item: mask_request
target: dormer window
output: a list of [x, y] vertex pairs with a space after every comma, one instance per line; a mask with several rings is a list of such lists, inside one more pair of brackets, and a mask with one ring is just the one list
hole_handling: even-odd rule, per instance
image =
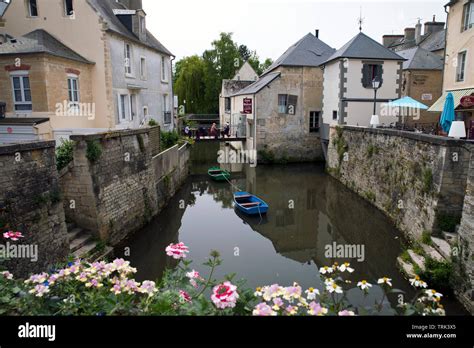
[[74, 15], [74, 11], [73, 0], [64, 0], [64, 4], [65, 14], [66, 16], [70, 16]]
[[140, 32], [142, 36], [146, 38], [146, 22], [145, 17], [140, 16], [139, 18]]
[[28, 9], [28, 13], [29, 17], [38, 17], [38, 11], [37, 0], [28, 0], [27, 3]]

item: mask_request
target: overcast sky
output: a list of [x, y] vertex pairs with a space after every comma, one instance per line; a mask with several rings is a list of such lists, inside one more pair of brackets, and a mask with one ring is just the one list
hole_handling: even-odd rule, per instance
[[234, 40], [256, 51], [261, 59], [269, 57], [275, 60], [291, 45], [309, 32], [314, 33], [315, 29], [320, 29], [320, 39], [335, 48], [339, 48], [358, 33], [358, 20], [361, 7], [364, 20], [363, 32], [380, 42], [384, 34], [402, 34], [405, 27], [414, 26], [420, 17], [423, 22], [432, 20], [434, 14], [437, 20], [445, 22], [446, 18], [443, 5], [449, 0], [404, 0], [394, 1], [374, 0], [370, 1], [342, 0], [172, 0], [168, 1], [144, 0], [143, 6], [147, 14], [147, 24], [151, 32], [170, 50], [176, 55], [177, 59], [194, 54], [201, 54], [205, 49], [210, 48], [212, 41], [217, 38], [220, 32], [234, 32]]

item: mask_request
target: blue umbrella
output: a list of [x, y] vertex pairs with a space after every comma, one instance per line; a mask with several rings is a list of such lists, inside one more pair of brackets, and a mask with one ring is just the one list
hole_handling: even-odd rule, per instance
[[440, 124], [444, 132], [449, 133], [451, 126], [452, 123], [455, 119], [454, 99], [453, 95], [450, 91], [447, 95], [442, 114], [440, 120]]
[[428, 107], [412, 98], [407, 96], [403, 98], [389, 102], [389, 105], [393, 107], [399, 107], [414, 108], [424, 110], [428, 109]]

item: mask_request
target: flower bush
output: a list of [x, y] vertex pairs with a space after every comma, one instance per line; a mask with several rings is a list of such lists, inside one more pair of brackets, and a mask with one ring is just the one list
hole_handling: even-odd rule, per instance
[[[190, 250], [182, 243], [168, 245], [165, 251], [169, 257], [179, 261], [175, 269], [166, 271], [159, 283], [148, 280], [139, 283], [133, 278], [137, 270], [131, 266], [129, 261], [117, 259], [112, 262], [99, 261], [93, 263], [77, 260], [43, 273], [33, 275], [25, 280], [16, 279], [9, 271], [0, 271], [0, 315], [55, 315], [59, 316], [74, 315], [84, 316], [139, 315], [204, 315], [307, 316], [338, 316], [377, 315], [383, 312], [387, 294], [401, 292], [392, 288], [391, 279], [386, 277], [378, 279], [376, 283], [384, 290], [384, 297], [371, 308], [356, 308], [347, 300], [346, 293], [351, 286], [349, 281], [343, 279], [343, 275], [355, 272], [348, 263], [341, 265], [325, 266], [319, 270], [324, 289], [310, 288], [304, 291], [296, 282], [291, 286], [285, 287], [275, 284], [258, 288], [255, 292], [245, 288], [244, 280], [234, 281], [235, 275], [229, 275], [219, 281], [213, 277], [216, 268], [222, 264], [219, 253], [213, 250], [205, 264], [209, 269], [208, 276], [203, 276], [191, 267], [192, 262], [185, 259]], [[440, 302], [443, 295], [435, 290], [427, 288], [427, 284], [417, 277], [409, 281], [419, 292], [415, 299], [409, 303], [402, 302], [396, 309], [388, 309], [388, 314], [399, 315], [446, 315]], [[372, 289], [372, 283], [362, 280], [356, 285], [365, 297]], [[8, 234], [3, 237], [11, 240], [22, 238], [22, 235]]]

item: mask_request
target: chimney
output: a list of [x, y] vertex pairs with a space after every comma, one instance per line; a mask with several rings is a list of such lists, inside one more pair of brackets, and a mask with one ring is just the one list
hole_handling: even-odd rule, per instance
[[319, 38], [319, 29], [316, 29], [315, 32], [315, 37], [318, 38]]
[[415, 28], [405, 28], [404, 33], [404, 37], [405, 41], [410, 41], [415, 39]]
[[444, 22], [436, 22], [436, 19], [434, 14], [433, 19], [433, 21], [431, 22], [426, 22], [424, 25], [424, 33], [425, 35], [434, 33], [440, 31], [444, 30], [445, 24]]
[[404, 35], [383, 35], [383, 46], [387, 47], [387, 48], [389, 47], [395, 42], [399, 40], [404, 38]]
[[415, 32], [415, 41], [416, 45], [419, 45], [421, 43], [422, 35], [422, 25], [419, 19], [417, 25], [416, 23]]

